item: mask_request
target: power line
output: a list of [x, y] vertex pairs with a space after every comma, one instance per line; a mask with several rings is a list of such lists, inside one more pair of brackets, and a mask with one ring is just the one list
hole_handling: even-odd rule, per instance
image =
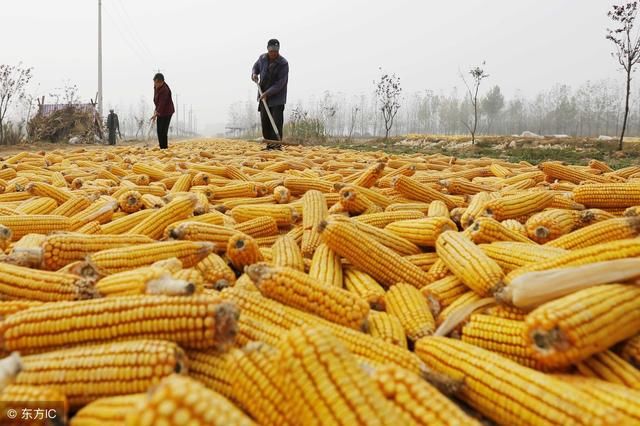
[[127, 11], [125, 6], [121, 0], [117, 0], [117, 2], [112, 3], [120, 8], [113, 8], [118, 13], [122, 13], [124, 23], [125, 27], [132, 37], [142, 49], [149, 58], [156, 60], [153, 54], [138, 31], [134, 21], [131, 18]]
[[141, 51], [132, 44], [131, 41], [125, 34], [122, 30], [119, 24], [108, 8], [104, 8], [103, 10], [112, 23], [115, 28], [117, 33], [119, 34], [121, 39], [127, 46], [132, 53], [139, 59], [141, 63], [145, 63], [145, 60], [143, 58], [144, 54], [141, 55]]

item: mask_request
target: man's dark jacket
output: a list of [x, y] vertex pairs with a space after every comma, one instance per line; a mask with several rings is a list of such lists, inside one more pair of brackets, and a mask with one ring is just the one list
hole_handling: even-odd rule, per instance
[[267, 96], [267, 102], [269, 107], [285, 105], [287, 100], [287, 89], [289, 69], [289, 65], [287, 61], [283, 56], [279, 56], [270, 68], [268, 54], [262, 54], [253, 66], [253, 74], [260, 75], [260, 84], [263, 91]]
[[170, 117], [175, 111], [174, 105], [172, 101], [172, 97], [170, 87], [165, 83], [159, 88], [154, 88], [154, 102], [156, 110], [158, 117]]

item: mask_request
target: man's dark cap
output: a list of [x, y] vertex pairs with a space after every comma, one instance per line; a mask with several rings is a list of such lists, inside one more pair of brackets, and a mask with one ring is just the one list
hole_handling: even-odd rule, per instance
[[165, 81], [164, 76], [162, 73], [156, 73], [153, 79], [155, 81]]
[[276, 39], [270, 39], [267, 46], [268, 50], [279, 50], [280, 46], [280, 42]]

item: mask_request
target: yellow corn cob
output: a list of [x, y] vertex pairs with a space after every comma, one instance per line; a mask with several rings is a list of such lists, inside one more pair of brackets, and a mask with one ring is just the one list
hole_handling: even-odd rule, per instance
[[165, 206], [167, 203], [161, 198], [151, 194], [143, 194], [140, 199], [141, 207], [147, 209], [159, 209]]
[[303, 195], [302, 200], [303, 204], [302, 211], [302, 220], [303, 232], [301, 249], [304, 257], [310, 257], [320, 244], [320, 236], [317, 229], [317, 225], [328, 216], [326, 201], [322, 193], [316, 190], [309, 190]]
[[343, 344], [326, 329], [305, 327], [295, 329], [286, 334], [278, 348], [280, 352], [278, 363], [284, 393], [290, 397], [287, 406], [288, 417], [300, 424], [310, 424], [321, 418], [325, 424], [366, 424], [394, 425], [403, 424], [402, 416], [386, 399], [360, 367], [356, 359]]
[[595, 223], [560, 237], [547, 243], [546, 246], [561, 248], [569, 250], [585, 248], [598, 244], [636, 237], [640, 234], [640, 217], [624, 217], [622, 218], [615, 218]]
[[624, 212], [624, 216], [640, 216], [640, 206], [634, 206], [627, 208]]
[[136, 162], [131, 169], [133, 173], [146, 175], [155, 180], [161, 180], [167, 177], [167, 172], [161, 169], [148, 164], [143, 163], [139, 162]]
[[0, 263], [0, 295], [6, 300], [58, 301], [87, 299], [96, 296], [95, 291], [91, 282], [75, 275], [55, 272], [42, 271], [5, 263]]
[[124, 424], [125, 419], [127, 412], [131, 411], [146, 400], [147, 396], [144, 392], [135, 394], [122, 395], [97, 399], [81, 408], [73, 417], [69, 426], [120, 426]]
[[465, 229], [472, 225], [476, 218], [483, 214], [485, 204], [498, 196], [494, 193], [480, 192], [472, 197], [466, 210], [462, 215], [460, 220], [463, 229]]
[[289, 397], [285, 391], [278, 375], [278, 351], [272, 347], [261, 342], [253, 342], [241, 349], [234, 349], [230, 355], [230, 359], [234, 366], [231, 370], [231, 381], [233, 385], [233, 393], [234, 401], [261, 424], [266, 426], [287, 425], [292, 424], [287, 418], [286, 403]]
[[276, 203], [279, 204], [286, 204], [290, 202], [291, 200], [291, 194], [288, 188], [287, 188], [283, 186], [278, 186], [273, 189], [273, 194], [275, 198]]
[[536, 356], [542, 364], [551, 368], [562, 367], [579, 362], [601, 351], [640, 332], [640, 288], [632, 285], [611, 284], [588, 288], [547, 303], [536, 309], [527, 316], [526, 321], [527, 327], [525, 336], [528, 344], [535, 350]]
[[334, 186], [332, 182], [323, 180], [298, 177], [288, 177], [283, 180], [283, 185], [290, 190], [293, 195], [302, 195], [312, 190], [327, 193], [334, 191]]
[[71, 217], [89, 207], [91, 203], [86, 197], [74, 195], [68, 199], [65, 203], [59, 205], [56, 209], [51, 212], [52, 215], [55, 215]]
[[236, 234], [229, 239], [226, 250], [227, 256], [236, 270], [241, 272], [245, 267], [264, 260], [260, 251], [256, 240], [249, 236], [240, 234]]
[[432, 252], [425, 253], [421, 253], [413, 255], [405, 256], [405, 259], [409, 261], [413, 264], [417, 266], [422, 270], [427, 272], [430, 268], [438, 259], [437, 253]]
[[188, 222], [192, 222], [203, 223], [221, 226], [225, 226], [229, 224], [228, 220], [229, 218], [223, 214], [217, 211], [211, 211], [211, 212], [196, 216], [186, 218], [172, 223], [166, 227], [163, 233], [163, 239], [167, 239], [171, 237], [171, 234], [174, 229], [183, 224]]
[[498, 241], [507, 241], [534, 244], [530, 239], [517, 232], [515, 232], [506, 227], [494, 219], [487, 217], [478, 217], [475, 221], [467, 230], [472, 241], [477, 244], [497, 242]]
[[494, 163], [489, 166], [490, 171], [495, 177], [506, 178], [513, 176], [513, 171], [497, 163]]
[[177, 375], [172, 375], [161, 381], [148, 395], [147, 401], [128, 413], [125, 424], [129, 426], [150, 426], [162, 424], [177, 424], [200, 426], [245, 426], [254, 425], [253, 421], [223, 396], [207, 388], [199, 382], [188, 377]]
[[635, 424], [640, 422], [640, 406], [637, 402], [640, 397], [640, 392], [620, 385], [578, 375], [558, 374], [553, 377], [558, 379], [576, 388], [580, 391], [595, 399], [599, 402], [615, 409], [620, 416], [620, 424]]
[[[171, 188], [170, 192], [172, 193], [181, 192], [185, 192], [189, 191], [192, 185], [192, 181], [195, 179], [189, 174], [184, 174], [179, 176]], [[206, 185], [206, 183], [202, 182], [198, 182], [198, 183]]]
[[71, 225], [70, 230], [76, 230], [91, 221], [97, 221], [101, 224], [104, 224], [112, 220], [113, 214], [118, 207], [118, 204], [116, 200], [111, 201], [103, 200], [98, 200], [90, 205], [88, 208], [70, 217]]
[[232, 209], [231, 212], [232, 217], [239, 223], [245, 222], [258, 217], [269, 216], [275, 220], [279, 227], [288, 226], [294, 224], [299, 220], [299, 216], [295, 210], [289, 205], [284, 204], [282, 205], [244, 205], [238, 206]]
[[405, 282], [419, 288], [429, 282], [429, 276], [422, 270], [388, 248], [371, 238], [360, 233], [354, 225], [340, 221], [323, 221], [319, 228], [324, 242], [339, 255], [348, 260], [355, 266], [374, 277], [381, 285], [390, 286], [399, 282]]
[[302, 254], [299, 247], [291, 236], [286, 235], [278, 238], [272, 247], [273, 253], [273, 264], [276, 266], [284, 266], [304, 272], [304, 262]]
[[272, 217], [266, 216], [259, 217], [246, 222], [240, 223], [234, 226], [235, 230], [255, 238], [271, 236], [278, 234], [278, 229], [276, 221]]
[[386, 311], [400, 320], [403, 327], [408, 338], [414, 342], [421, 338], [432, 334], [435, 330], [435, 322], [426, 299], [420, 291], [414, 287], [407, 284], [399, 283], [390, 288], [385, 296]]
[[196, 289], [196, 285], [186, 281], [172, 278], [170, 270], [157, 266], [149, 266], [114, 274], [101, 279], [95, 285], [96, 289], [101, 295], [106, 297], [144, 294], [188, 295], [194, 293]]
[[427, 214], [429, 207], [430, 203], [412, 202], [407, 203], [394, 203], [389, 205], [385, 208], [385, 212], [393, 212], [410, 210], [423, 212], [423, 214]]
[[366, 273], [352, 267], [344, 268], [344, 285], [347, 290], [355, 294], [359, 297], [367, 301], [372, 309], [381, 310], [385, 310], [385, 291], [375, 279]]
[[575, 210], [580, 211], [585, 210], [585, 206], [581, 204], [577, 203], [573, 200], [573, 194], [569, 193], [568, 195], [563, 194], [555, 195], [553, 200], [548, 206], [548, 208], [558, 209], [562, 209]]
[[0, 215], [2, 216], [13, 215], [17, 215], [19, 214], [16, 210], [9, 207], [1, 206], [0, 207]]
[[158, 186], [138, 185], [134, 185], [130, 186], [122, 186], [116, 191], [111, 195], [117, 199], [123, 194], [129, 191], [136, 191], [143, 195], [148, 194], [154, 195], [160, 197], [164, 196], [166, 191], [162, 188]]
[[640, 184], [636, 183], [610, 183], [606, 184], [597, 184], [579, 185], [573, 191], [575, 201], [589, 207], [609, 209], [622, 208], [628, 208], [640, 204]]
[[496, 188], [486, 185], [471, 182], [465, 179], [456, 178], [452, 179], [447, 179], [440, 182], [447, 190], [449, 194], [456, 195], [474, 195], [481, 192], [491, 192], [496, 190]]
[[490, 258], [477, 246], [469, 239], [460, 233], [448, 231], [441, 234], [436, 243], [436, 250], [440, 258], [452, 273], [462, 281], [466, 286], [470, 288], [481, 296], [485, 296], [490, 294], [501, 286], [504, 276], [500, 267], [495, 261]]
[[395, 182], [394, 187], [397, 190], [403, 195], [411, 199], [418, 201], [430, 203], [435, 200], [439, 200], [445, 203], [449, 210], [450, 209], [461, 206], [459, 202], [455, 199], [413, 179], [405, 176], [399, 176]]
[[78, 228], [76, 232], [80, 234], [93, 235], [102, 234], [102, 228], [99, 222], [97, 221], [91, 221], [79, 228]]
[[172, 223], [189, 217], [192, 213], [196, 202], [196, 198], [176, 198], [165, 206], [159, 209], [125, 233], [128, 234], [136, 234], [149, 236], [150, 238], [159, 239], [162, 235], [166, 227]]
[[603, 172], [614, 172], [614, 170], [610, 168], [607, 164], [601, 161], [595, 159], [591, 159], [588, 164], [591, 168], [602, 171]]
[[385, 167], [385, 163], [380, 162], [371, 166], [361, 173], [352, 183], [355, 186], [360, 186], [365, 188], [369, 188], [373, 186], [380, 177], [381, 177]]
[[232, 228], [229, 228], [225, 226], [217, 225], [201, 222], [182, 222], [181, 224], [172, 229], [169, 233], [169, 237], [176, 240], [197, 241], [206, 241], [214, 243], [220, 247], [226, 247], [230, 238], [241, 233]]
[[309, 276], [322, 283], [335, 287], [342, 288], [344, 279], [342, 265], [339, 256], [325, 244], [320, 244], [314, 253], [309, 270]]
[[451, 274], [451, 272], [443, 260], [438, 257], [438, 258], [431, 266], [427, 271], [430, 278], [431, 282], [442, 279]]
[[561, 209], [549, 209], [535, 214], [528, 219], [526, 223], [526, 227], [529, 237], [538, 243], [543, 244], [568, 234], [582, 225], [582, 219], [583, 215], [580, 211]]
[[457, 230], [455, 223], [446, 217], [429, 217], [429, 218], [409, 220], [397, 221], [389, 224], [384, 229], [393, 233], [415, 244], [422, 246], [428, 246], [433, 247], [440, 234], [446, 231], [453, 230]]
[[611, 351], [606, 351], [594, 355], [577, 364], [576, 367], [579, 373], [584, 376], [598, 378], [605, 381], [625, 386], [633, 389], [640, 390], [640, 371], [620, 357]]
[[263, 248], [269, 248], [270, 251], [272, 246], [273, 246], [280, 236], [278, 235], [272, 235], [274, 236], [256, 238], [255, 241], [258, 246], [262, 249]]
[[627, 361], [633, 365], [637, 368], [640, 368], [640, 336], [635, 336], [624, 343], [620, 351], [620, 355]]
[[236, 278], [235, 274], [223, 258], [214, 253], [212, 253], [196, 264], [195, 267], [202, 275], [204, 279], [205, 288], [212, 288], [218, 290], [234, 285]]
[[[391, 199], [382, 193], [376, 188], [367, 188], [359, 186], [356, 189], [358, 193], [362, 194], [369, 200], [373, 203], [377, 205], [382, 209], [385, 209], [394, 202]], [[325, 198], [329, 201], [330, 198], [340, 194], [327, 193], [329, 194], [325, 194]]]
[[36, 301], [20, 300], [10, 300], [6, 301], [0, 301], [0, 321], [4, 320], [8, 316], [12, 314], [35, 306], [39, 306], [43, 304], [43, 302]]
[[[397, 234], [385, 229], [381, 229], [369, 224], [356, 221], [353, 221], [352, 224], [366, 236], [370, 237], [386, 247], [390, 248], [397, 253], [403, 256], [420, 254], [421, 250], [417, 245]], [[346, 219], [339, 217], [334, 217], [335, 220]]]
[[115, 297], [72, 302], [61, 302], [45, 304], [14, 313], [4, 320], [0, 326], [2, 332], [4, 348], [10, 351], [19, 351], [23, 354], [41, 352], [78, 344], [103, 343], [119, 340], [144, 339], [158, 339], [171, 341], [188, 348], [211, 348], [226, 344], [233, 340], [236, 332], [237, 309], [217, 296], [197, 295], [186, 297], [142, 295]]
[[467, 415], [454, 403], [448, 399], [421, 377], [399, 367], [391, 365], [376, 367], [373, 378], [377, 387], [389, 401], [410, 417], [412, 424], [425, 426], [434, 425], [480, 425], [480, 423]]
[[56, 231], [67, 231], [71, 228], [72, 221], [68, 218], [64, 216], [50, 215], [17, 215], [13, 216], [0, 216], [0, 224], [10, 229], [12, 233], [12, 239], [15, 241], [30, 233], [47, 234]]
[[247, 273], [263, 295], [285, 304], [314, 314], [333, 322], [357, 329], [361, 329], [366, 326], [366, 320], [369, 310], [368, 304], [362, 299], [352, 293], [337, 287], [332, 287], [317, 281], [305, 274], [294, 269], [276, 266], [272, 267], [264, 263], [260, 263], [247, 267]]
[[73, 195], [69, 190], [63, 189], [57, 187], [43, 182], [33, 182], [27, 185], [26, 189], [31, 195], [50, 198], [54, 199], [59, 206], [69, 200]]
[[508, 219], [501, 222], [501, 224], [506, 228], [510, 230], [519, 234], [524, 237], [528, 237], [527, 230], [525, 226], [517, 220], [513, 219]]
[[238, 384], [233, 382], [231, 376], [235, 367], [231, 362], [231, 354], [229, 351], [193, 350], [188, 350], [187, 354], [189, 366], [189, 376], [205, 385], [208, 388], [228, 398], [233, 397], [233, 387]]
[[227, 178], [235, 180], [244, 181], [250, 181], [249, 177], [236, 167], [232, 165], [229, 165], [225, 166], [224, 174]]
[[152, 210], [142, 210], [137, 212], [136, 212], [117, 219], [115, 219], [108, 223], [101, 225], [102, 234], [114, 235], [123, 234], [128, 231], [150, 215], [155, 212]]
[[20, 214], [30, 215], [41, 215], [50, 214], [56, 209], [57, 205], [56, 201], [54, 199], [46, 197], [39, 197], [41, 198], [36, 198], [26, 201], [16, 208], [15, 211]]
[[[270, 299], [263, 297], [259, 292], [243, 290], [235, 287], [223, 290], [221, 294], [222, 298], [233, 302], [242, 312], [239, 322], [240, 335], [244, 332], [256, 335], [256, 329], [261, 328], [258, 339], [254, 337], [250, 340], [261, 340], [272, 336], [272, 343], [277, 345], [283, 332], [305, 324], [329, 328], [347, 347], [351, 352], [366, 359], [375, 365], [392, 363], [417, 373], [421, 373], [421, 364], [416, 355], [397, 346], [390, 344], [358, 331], [322, 319], [312, 314], [288, 307]], [[251, 327], [242, 327], [247, 318], [252, 318]]]
[[429, 204], [429, 208], [427, 214], [428, 217], [441, 217], [450, 218], [449, 209], [443, 201], [439, 200], [434, 200]]
[[407, 348], [407, 338], [402, 324], [398, 318], [392, 315], [382, 312], [372, 311], [369, 316], [369, 333], [373, 336], [386, 342], [403, 348]]
[[526, 344], [524, 337], [525, 325], [524, 321], [513, 320], [487, 315], [477, 314], [473, 314], [462, 328], [462, 341], [485, 349], [512, 360], [524, 366], [538, 370], [545, 370], [544, 366], [536, 360], [532, 348]]
[[554, 193], [543, 191], [536, 191], [517, 195], [507, 196], [501, 198], [488, 201], [484, 206], [484, 213], [498, 221], [518, 218], [541, 210], [547, 207], [553, 201]]
[[449, 275], [445, 277], [425, 286], [420, 290], [421, 292], [428, 302], [431, 310], [435, 315], [451, 304], [460, 296], [469, 290], [455, 275]]
[[379, 228], [383, 228], [392, 223], [398, 221], [420, 219], [425, 218], [425, 214], [416, 210], [407, 210], [405, 211], [397, 211], [376, 213], [358, 216], [354, 218], [355, 221], [371, 225]]
[[[22, 368], [14, 382], [19, 385], [43, 386], [63, 392], [66, 396], [72, 409], [80, 407], [99, 398], [103, 397], [142, 392], [166, 376], [176, 372], [185, 371], [186, 358], [184, 352], [174, 343], [164, 341], [144, 340], [129, 341], [86, 346], [21, 357]], [[98, 368], [101, 373], [98, 377], [84, 376], [77, 373], [81, 368]], [[118, 386], [112, 385], [117, 380]]]
[[544, 261], [526, 265], [511, 272], [506, 277], [505, 282], [509, 283], [515, 278], [527, 272], [543, 271], [583, 265], [610, 260], [621, 259], [640, 256], [640, 240], [636, 239], [624, 239], [595, 245], [570, 251], [562, 255], [554, 257]]
[[[186, 292], [190, 293], [194, 292], [199, 293], [203, 292], [205, 283], [204, 277], [198, 269], [194, 268], [187, 268], [176, 272], [172, 274], [174, 279], [181, 283], [181, 284], [186, 283], [188, 291]], [[163, 291], [162, 294], [168, 294]]]
[[75, 261], [84, 259], [89, 254], [108, 249], [152, 243], [154, 241], [148, 237], [139, 235], [89, 235], [78, 233], [68, 233], [64, 234], [54, 234], [46, 237], [40, 246], [41, 268], [48, 270], [57, 270], [70, 263]]
[[605, 424], [617, 418], [616, 413], [605, 405], [561, 381], [543, 373], [537, 372], [491, 352], [457, 340], [443, 337], [426, 337], [416, 343], [416, 352], [427, 365], [437, 372], [463, 380], [465, 384], [457, 395], [481, 413], [500, 424], [520, 425], [531, 424], [545, 424], [582, 425]]
[[488, 315], [494, 317], [517, 321], [524, 321], [528, 313], [527, 311], [521, 309], [506, 305], [493, 305], [486, 308], [482, 311], [483, 314]]
[[[123, 176], [123, 180], [129, 181], [135, 185], [138, 186], [149, 186], [151, 179], [149, 175], [145, 174], [130, 174], [124, 177]], [[68, 175], [66, 178], [67, 178], [68, 181]]]
[[276, 203], [276, 198], [272, 195], [267, 195], [269, 196], [250, 198], [234, 198], [224, 199], [220, 205], [227, 210], [235, 209], [234, 208], [239, 206], [256, 205], [272, 205]]
[[91, 254], [88, 258], [89, 263], [102, 275], [108, 275], [150, 265], [157, 261], [175, 257], [183, 262], [184, 267], [188, 268], [193, 266], [212, 252], [215, 247], [212, 243], [204, 242], [178, 241], [169, 241], [136, 245], [104, 250]]
[[382, 208], [370, 200], [363, 193], [359, 192], [358, 187], [353, 186], [349, 186], [341, 189], [339, 193], [341, 198], [340, 203], [349, 214], [354, 215], [377, 213], [382, 212]]
[[546, 163], [541, 163], [539, 167], [548, 178], [568, 181], [577, 184], [588, 181], [603, 183], [612, 182], [608, 177], [597, 175], [555, 162], [544, 162]]
[[495, 242], [491, 244], [483, 244], [479, 246], [485, 254], [498, 263], [498, 264], [505, 272], [509, 272], [520, 267], [555, 258], [567, 252], [563, 249], [551, 247], [547, 245], [543, 246], [514, 242]]

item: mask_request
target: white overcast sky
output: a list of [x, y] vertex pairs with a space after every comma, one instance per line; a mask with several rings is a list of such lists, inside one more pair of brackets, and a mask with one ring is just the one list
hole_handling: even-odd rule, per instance
[[[223, 130], [230, 104], [252, 98], [254, 89], [249, 79], [250, 68], [270, 38], [275, 37], [281, 41], [281, 52], [290, 62], [289, 104], [329, 90], [350, 95], [371, 91], [380, 66], [400, 75], [406, 93], [427, 89], [447, 91], [460, 84], [458, 72], [486, 60], [491, 84], [498, 84], [508, 96], [518, 89], [528, 96], [559, 83], [578, 85], [588, 80], [620, 77], [614, 61], [609, 55], [611, 47], [605, 36], [610, 0], [357, 0], [287, 1], [124, 0], [103, 0], [104, 108], [114, 107], [125, 113], [143, 97], [152, 105], [152, 75], [159, 68], [181, 103], [193, 106], [201, 131], [212, 133]], [[97, 0], [2, 0], [0, 11], [0, 63], [22, 63], [34, 67], [33, 94], [47, 94], [67, 81], [78, 85], [82, 99], [94, 98], [97, 88]]]

